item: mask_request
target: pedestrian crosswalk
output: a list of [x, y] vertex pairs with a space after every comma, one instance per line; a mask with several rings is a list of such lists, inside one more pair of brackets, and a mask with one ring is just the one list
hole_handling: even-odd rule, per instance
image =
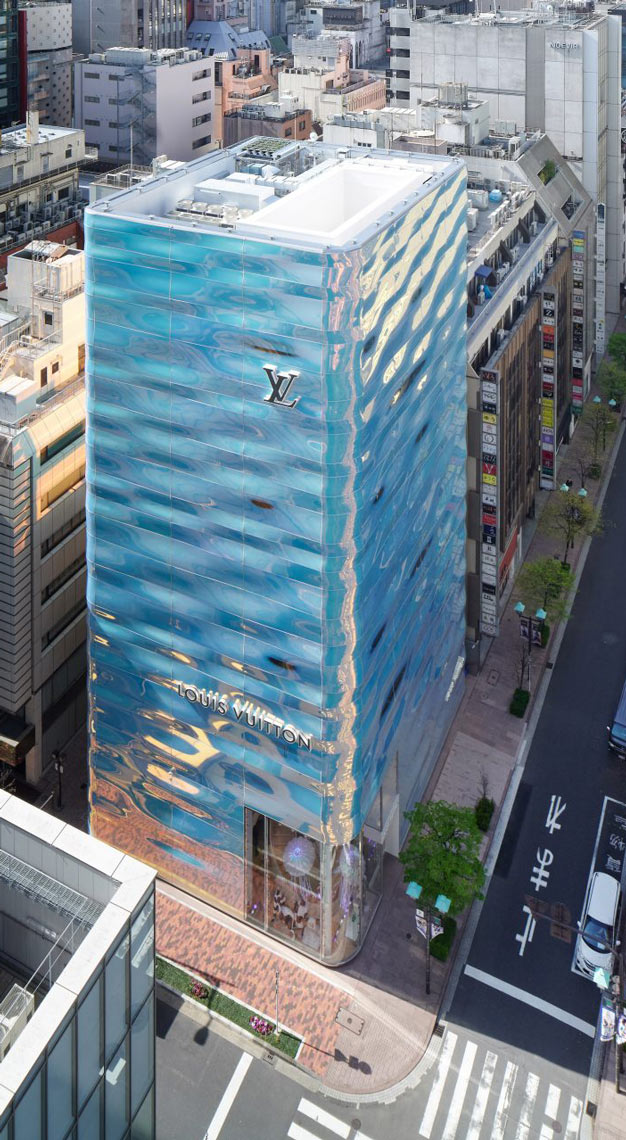
[[474, 1042], [448, 1030], [419, 1123], [418, 1136], [423, 1140], [556, 1140], [577, 1140], [582, 1116], [582, 1101], [556, 1085], [487, 1049], [482, 1049]]
[[330, 1140], [339, 1137], [344, 1140], [371, 1140], [361, 1130], [355, 1129], [352, 1122], [346, 1122], [305, 1098], [301, 1098], [295, 1116], [299, 1118], [292, 1121], [287, 1134], [290, 1140]]

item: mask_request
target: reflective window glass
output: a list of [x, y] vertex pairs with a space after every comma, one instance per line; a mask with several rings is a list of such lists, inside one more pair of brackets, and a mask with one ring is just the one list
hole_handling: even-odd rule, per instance
[[154, 976], [154, 899], [152, 895], [133, 922], [131, 928], [131, 1019], [135, 1017], [137, 1010], [141, 1007], [152, 988]]
[[97, 981], [79, 1007], [77, 1017], [78, 1104], [79, 1110], [90, 1095], [101, 1075], [102, 1060], [101, 1055], [101, 1002], [102, 976]]
[[125, 1133], [128, 1122], [128, 1099], [127, 1095], [128, 1073], [127, 1041], [124, 1041], [121, 1047], [106, 1068], [105, 1077], [105, 1140], [121, 1140]]
[[151, 996], [138, 1015], [132, 1027], [131, 1038], [131, 1115], [133, 1115], [145, 1097], [148, 1090], [154, 1079], [154, 1002]]
[[14, 1133], [16, 1137], [28, 1137], [28, 1140], [41, 1140], [42, 1135], [41, 1070], [32, 1082], [27, 1092], [15, 1109], [14, 1124]]
[[129, 948], [129, 936], [126, 934], [107, 963], [105, 969], [105, 1060], [109, 1059], [119, 1045], [126, 1032], [128, 1024], [128, 995], [127, 968]]
[[49, 1054], [47, 1065], [47, 1098], [48, 1140], [63, 1140], [73, 1120], [73, 1106], [72, 1099], [74, 1076], [73, 1053], [73, 1041], [74, 1023], [72, 1020]]
[[103, 1081], [100, 1081], [91, 1097], [85, 1105], [79, 1117], [78, 1128], [78, 1140], [100, 1140], [101, 1134], [101, 1108]]
[[133, 1123], [131, 1130], [131, 1140], [153, 1140], [154, 1134], [154, 1101], [153, 1092], [151, 1091], [146, 1098], [137, 1115]]

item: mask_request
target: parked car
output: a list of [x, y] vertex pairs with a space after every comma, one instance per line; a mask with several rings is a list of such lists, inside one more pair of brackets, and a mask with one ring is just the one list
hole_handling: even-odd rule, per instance
[[609, 737], [609, 747], [617, 753], [622, 759], [626, 759], [626, 684], [625, 682], [615, 715], [612, 726], [607, 726]]
[[579, 926], [580, 932], [577, 940], [576, 963], [578, 967], [586, 976], [592, 978], [597, 968], [602, 968], [613, 974], [614, 947], [620, 946], [615, 937], [618, 931], [621, 905], [621, 887], [618, 880], [603, 872], [595, 872], [592, 876]]

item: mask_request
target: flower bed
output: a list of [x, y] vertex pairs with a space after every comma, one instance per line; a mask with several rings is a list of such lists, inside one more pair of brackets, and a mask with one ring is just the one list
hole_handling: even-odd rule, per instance
[[192, 976], [185, 970], [157, 956], [156, 961], [156, 978], [181, 994], [189, 996], [212, 1013], [220, 1015], [256, 1037], [260, 1037], [273, 1048], [291, 1058], [296, 1058], [302, 1040], [283, 1029], [277, 1038], [275, 1031], [275, 1025], [252, 1010], [220, 990]]

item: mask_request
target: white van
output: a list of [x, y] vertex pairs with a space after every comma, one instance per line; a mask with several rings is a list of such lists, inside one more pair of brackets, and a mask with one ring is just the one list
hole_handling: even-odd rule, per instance
[[581, 920], [578, 925], [580, 930], [577, 943], [576, 964], [585, 975], [592, 978], [597, 968], [605, 969], [613, 974], [614, 946], [619, 945], [615, 941], [619, 920], [621, 896], [621, 887], [619, 881], [604, 872], [595, 872], [592, 876]]

